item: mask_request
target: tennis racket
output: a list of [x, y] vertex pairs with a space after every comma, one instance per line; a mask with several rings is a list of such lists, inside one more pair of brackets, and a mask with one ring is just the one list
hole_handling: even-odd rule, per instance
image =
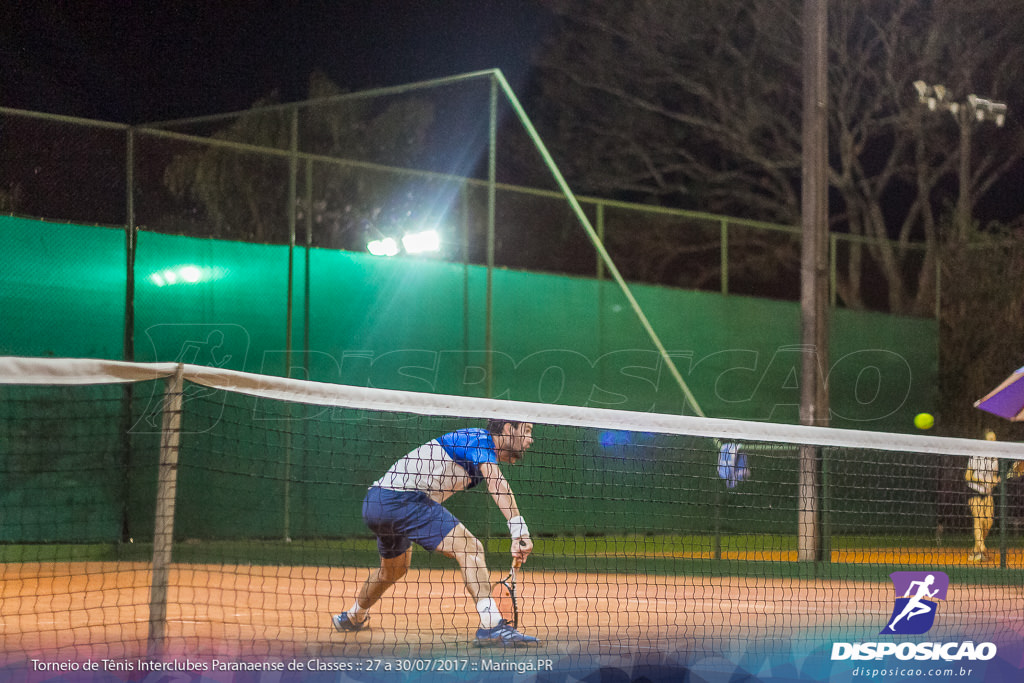
[[[517, 572], [523, 562], [518, 558], [513, 558], [512, 564], [509, 573], [496, 583], [494, 593], [499, 610], [502, 614], [511, 624], [514, 629], [518, 629], [519, 601], [517, 594]], [[521, 540], [520, 545], [526, 545]]]

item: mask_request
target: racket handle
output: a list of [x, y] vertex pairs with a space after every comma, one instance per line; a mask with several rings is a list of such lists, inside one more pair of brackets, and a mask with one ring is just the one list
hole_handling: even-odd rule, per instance
[[[523, 562], [521, 558], [517, 557], [513, 557], [512, 566], [513, 569], [517, 569], [521, 567]], [[526, 547], [526, 542], [521, 539], [517, 539], [517, 540], [513, 542], [518, 542], [520, 547]]]

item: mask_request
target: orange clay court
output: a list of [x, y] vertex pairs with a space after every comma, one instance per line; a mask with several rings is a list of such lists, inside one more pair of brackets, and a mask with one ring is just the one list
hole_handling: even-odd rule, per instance
[[[703, 648], [731, 640], [768, 641], [784, 637], [828, 640], [832, 634], [854, 630], [877, 634], [893, 605], [892, 586], [875, 582], [532, 571], [528, 563], [520, 573], [521, 630], [542, 639], [535, 652], [557, 655], [616, 654]], [[415, 566], [373, 610], [369, 631], [337, 634], [329, 623], [331, 614], [348, 607], [369, 569], [283, 566], [174, 565], [171, 570], [164, 657], [257, 658], [400, 656], [471, 656], [482, 652], [471, 643], [478, 619], [456, 570], [417, 570]], [[0, 645], [7, 661], [37, 658], [134, 658], [146, 656], [151, 575], [147, 563], [12, 563], [0, 565]], [[1021, 629], [1019, 610], [1022, 586], [952, 585], [942, 611], [944, 624], [971, 629], [975, 637]], [[941, 568], [966, 563], [966, 550], [833, 553], [833, 562], [917, 563]], [[1010, 559], [1012, 567], [1024, 567], [1024, 551], [1016, 549]], [[796, 559], [783, 552], [755, 559]]]

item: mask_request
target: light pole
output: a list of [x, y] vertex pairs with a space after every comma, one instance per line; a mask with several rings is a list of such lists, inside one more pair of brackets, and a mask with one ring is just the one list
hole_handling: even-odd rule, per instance
[[[803, 55], [801, 245], [801, 341], [803, 350], [800, 387], [800, 424], [827, 427], [830, 420], [829, 394], [826, 381], [829, 364], [828, 253], [828, 0], [804, 0]], [[829, 561], [828, 516], [825, 479], [827, 466], [823, 452], [813, 446], [801, 446], [799, 459], [798, 559], [802, 562]]]
[[1008, 105], [970, 94], [962, 101], [956, 101], [951, 98], [948, 89], [943, 85], [931, 85], [921, 80], [916, 80], [913, 85], [918, 94], [919, 101], [932, 111], [941, 110], [949, 111], [957, 121], [959, 128], [959, 148], [958, 193], [955, 217], [959, 240], [966, 241], [970, 233], [971, 213], [971, 142], [973, 125], [987, 121], [993, 121], [998, 128], [1004, 125]]

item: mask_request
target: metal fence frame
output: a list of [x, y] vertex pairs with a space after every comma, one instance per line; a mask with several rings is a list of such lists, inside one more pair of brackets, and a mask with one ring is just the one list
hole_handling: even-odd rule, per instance
[[[737, 227], [788, 234], [799, 240], [801, 232], [799, 227], [686, 210], [652, 206], [593, 197], [577, 197], [572, 193], [500, 72], [486, 71], [402, 86], [343, 94], [332, 97], [188, 119], [132, 125], [0, 107], [0, 116], [23, 117], [70, 125], [120, 131], [124, 134], [125, 148], [123, 229], [127, 248], [124, 360], [134, 360], [133, 311], [136, 238], [139, 228], [136, 218], [136, 144], [141, 137], [160, 138], [210, 146], [214, 146], [288, 160], [289, 289], [293, 287], [294, 250], [298, 247], [296, 205], [299, 173], [310, 174], [313, 162], [428, 178], [432, 177], [485, 189], [487, 196], [487, 318], [486, 345], [491, 344], [491, 272], [494, 267], [495, 196], [498, 191], [567, 201], [596, 249], [594, 276], [599, 279], [613, 278], [617, 282], [675, 378], [697, 413], [702, 414], [685, 384], [604, 247], [606, 210], [610, 209], [717, 224], [720, 235], [720, 271], [718, 292], [730, 295], [729, 250], [729, 233]], [[489, 153], [487, 179], [461, 177], [321, 155], [299, 151], [298, 116], [301, 109], [342, 100], [360, 99], [411, 92], [481, 78], [490, 79]], [[496, 114], [500, 95], [513, 107], [552, 173], [560, 192], [499, 183], [496, 178]], [[173, 126], [231, 120], [244, 115], [273, 111], [291, 112], [290, 146], [287, 150], [212, 138], [167, 130]], [[837, 252], [841, 244], [865, 245], [879, 242], [872, 238], [845, 234], [829, 233], [829, 273], [831, 306], [837, 306]], [[289, 354], [292, 349], [292, 291], [289, 291], [286, 327], [286, 344]], [[941, 289], [937, 264], [934, 316], [939, 318]], [[307, 217], [304, 246], [307, 256], [311, 247], [312, 225]], [[900, 247], [924, 250], [924, 244], [909, 244]], [[584, 207], [593, 213], [595, 220], [592, 226]]]

